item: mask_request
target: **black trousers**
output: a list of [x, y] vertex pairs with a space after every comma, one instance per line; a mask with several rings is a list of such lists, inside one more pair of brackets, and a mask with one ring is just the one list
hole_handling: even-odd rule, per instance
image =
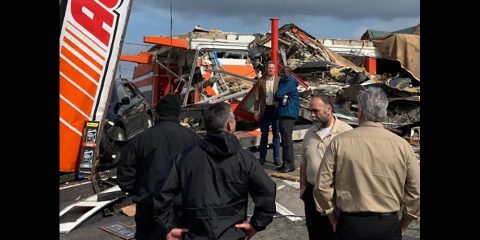
[[136, 206], [136, 212], [135, 217], [136, 227], [135, 240], [162, 240], [166, 239], [166, 234], [163, 227], [153, 219], [153, 204], [137, 203]]
[[334, 240], [335, 236], [332, 225], [331, 225], [327, 216], [322, 216], [316, 209], [315, 205], [315, 201], [313, 197], [313, 185], [307, 182], [307, 186], [304, 192], [303, 197], [305, 208], [306, 223], [309, 237], [310, 240]]
[[336, 230], [337, 239], [340, 240], [402, 240], [400, 222], [396, 214], [384, 215], [356, 216], [340, 214]]
[[296, 120], [291, 118], [281, 118], [279, 121], [279, 125], [281, 138], [282, 150], [282, 156], [283, 164], [284, 168], [295, 168], [294, 157], [292, 138], [293, 128]]

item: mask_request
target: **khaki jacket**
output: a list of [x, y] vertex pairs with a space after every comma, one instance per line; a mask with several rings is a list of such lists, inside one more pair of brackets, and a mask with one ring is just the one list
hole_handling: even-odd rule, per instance
[[404, 139], [385, 129], [381, 123], [364, 121], [355, 129], [341, 133], [335, 137], [327, 148], [319, 168], [314, 191], [314, 197], [319, 207], [328, 214], [333, 211], [334, 206], [341, 212], [392, 212], [401, 210], [401, 205], [404, 204], [403, 216], [412, 219], [418, 219], [420, 215], [420, 174], [418, 160], [410, 144]]
[[322, 130], [315, 126], [313, 126], [308, 130], [304, 136], [303, 143], [301, 163], [305, 164], [306, 168], [306, 172], [307, 182], [315, 186], [315, 182], [319, 167], [327, 147], [330, 143], [333, 138], [339, 134], [346, 131], [353, 129], [350, 125], [340, 120], [334, 115], [335, 121], [330, 132], [322, 139], [320, 136], [319, 131]]

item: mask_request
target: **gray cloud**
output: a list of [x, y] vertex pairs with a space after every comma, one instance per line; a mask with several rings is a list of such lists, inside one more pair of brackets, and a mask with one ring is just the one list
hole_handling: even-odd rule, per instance
[[[385, 20], [389, 20], [395, 18], [418, 17], [420, 6], [419, 0], [232, 0], [203, 0], [199, 1], [189, 0], [173, 0], [173, 12], [183, 17], [191, 16], [192, 14], [206, 16], [237, 18], [247, 22], [268, 18], [276, 16], [280, 18], [285, 17], [311, 16], [314, 17], [332, 17], [345, 20], [351, 20], [365, 18], [377, 18]], [[147, 7], [168, 10], [170, 9], [170, 1], [160, 0], [142, 0], [132, 4], [138, 4]]]

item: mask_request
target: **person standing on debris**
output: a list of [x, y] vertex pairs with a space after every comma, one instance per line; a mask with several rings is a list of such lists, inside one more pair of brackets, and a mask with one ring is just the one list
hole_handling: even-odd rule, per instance
[[[357, 95], [358, 107], [358, 117], [359, 127], [336, 136], [327, 148], [319, 170], [314, 189], [314, 198], [327, 215], [336, 233], [337, 239], [402, 239], [402, 235], [410, 222], [415, 219], [419, 219], [420, 211], [420, 177], [418, 161], [410, 144], [402, 138], [384, 128], [381, 122], [386, 118], [387, 112], [388, 100], [384, 92], [379, 88], [368, 88]], [[401, 221], [397, 214], [402, 208], [404, 204]]]
[[279, 82], [278, 89], [274, 95], [274, 99], [277, 103], [277, 114], [279, 121], [279, 126], [282, 145], [282, 165], [277, 170], [284, 173], [295, 171], [294, 155], [292, 137], [293, 129], [295, 122], [298, 118], [300, 105], [298, 90], [297, 88], [298, 84], [295, 78], [291, 75], [291, 71], [290, 67], [286, 66], [283, 69], [284, 75]]
[[176, 95], [167, 95], [161, 99], [156, 107], [156, 111], [158, 115], [156, 124], [133, 138], [122, 153], [119, 160], [117, 172], [117, 178], [118, 184], [122, 191], [126, 192], [132, 195], [132, 199], [136, 204], [136, 212], [135, 216], [136, 226], [136, 230], [135, 239], [139, 240], [146, 239], [164, 239], [165, 235], [164, 228], [155, 221], [153, 217], [153, 193], [157, 184], [163, 185], [170, 171], [170, 169], [176, 155], [182, 150], [188, 146], [199, 142], [202, 139], [193, 131], [180, 125], [179, 118], [181, 107], [181, 99]]
[[254, 106], [254, 116], [255, 120], [260, 121], [261, 136], [259, 149], [260, 151], [260, 157], [259, 161], [262, 165], [265, 163], [267, 152], [268, 138], [270, 125], [271, 125], [273, 138], [272, 138], [274, 163], [277, 167], [281, 166], [279, 152], [280, 145], [279, 126], [279, 122], [276, 115], [274, 96], [275, 92], [277, 91], [279, 80], [275, 75], [275, 65], [272, 61], [266, 63], [266, 74], [259, 79], [254, 93], [255, 97]]
[[338, 134], [352, 129], [353, 128], [333, 115], [333, 100], [328, 96], [323, 94], [317, 93], [312, 95], [310, 102], [310, 114], [313, 124], [306, 133], [303, 140], [302, 155], [300, 166], [300, 197], [304, 202], [306, 221], [307, 228], [310, 240], [329, 240], [334, 239], [334, 232], [327, 216], [322, 216], [317, 209], [315, 201], [313, 197], [313, 191], [318, 169], [326, 149], [332, 139]]
[[[236, 121], [228, 103], [222, 102], [210, 105], [205, 114], [205, 124], [207, 135], [199, 145], [195, 145], [182, 152], [176, 159], [169, 176], [162, 190], [155, 195], [155, 211], [156, 219], [164, 225], [168, 233], [167, 239], [250, 239], [259, 231], [263, 230], [271, 223], [276, 210], [275, 200], [276, 192], [276, 185], [255, 158], [253, 154], [247, 150], [242, 149], [239, 141], [232, 133], [235, 129]], [[252, 217], [247, 221], [248, 194], [256, 205]], [[174, 213], [173, 199], [181, 199], [180, 209], [183, 217], [177, 217]]]

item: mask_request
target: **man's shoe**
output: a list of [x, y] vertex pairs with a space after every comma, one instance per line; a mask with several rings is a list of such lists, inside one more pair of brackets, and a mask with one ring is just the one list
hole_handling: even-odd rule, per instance
[[278, 171], [282, 170], [283, 168], [284, 170], [284, 166], [282, 163], [280, 166], [276, 166], [275, 169]]
[[291, 172], [295, 171], [295, 168], [293, 167], [288, 167], [290, 168], [285, 168], [278, 170], [278, 172], [283, 173]]
[[277, 170], [281, 168], [282, 168], [283, 164], [280, 160], [274, 160], [274, 166], [275, 164], [276, 168], [279, 168]]
[[262, 160], [260, 159], [258, 160], [261, 165], [264, 165], [265, 161], [266, 160]]

